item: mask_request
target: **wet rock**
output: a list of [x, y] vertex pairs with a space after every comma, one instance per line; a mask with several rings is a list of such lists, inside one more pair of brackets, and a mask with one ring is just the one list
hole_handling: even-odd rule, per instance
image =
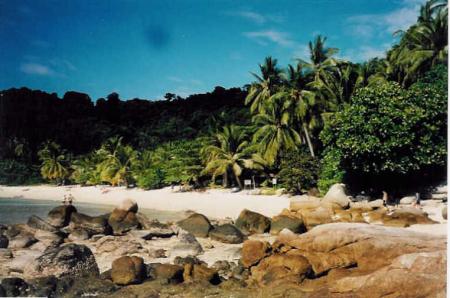
[[129, 212], [137, 213], [138, 209], [138, 207], [137, 203], [133, 200], [128, 198], [129, 199], [124, 199], [117, 208], [124, 211]]
[[111, 278], [114, 283], [120, 285], [127, 285], [132, 284], [141, 283], [145, 276], [146, 272], [146, 268], [142, 258], [134, 256], [130, 257], [128, 256], [123, 256], [113, 261], [112, 265], [111, 274]]
[[192, 282], [208, 282], [212, 284], [220, 284], [220, 278], [216, 269], [210, 268], [203, 264], [190, 264], [188, 263], [184, 265], [183, 277], [184, 281], [189, 283]]
[[243, 266], [247, 268], [252, 266], [258, 263], [262, 259], [271, 254], [271, 247], [269, 243], [265, 241], [248, 240], [243, 243], [241, 254], [241, 262]]
[[118, 290], [118, 286], [115, 285], [112, 281], [95, 277], [76, 277], [66, 276], [59, 279], [56, 289], [53, 295], [55, 297], [68, 297], [72, 298], [81, 297], [109, 297]]
[[128, 233], [134, 236], [134, 237], [141, 238], [146, 240], [150, 240], [153, 238], [167, 238], [171, 237], [176, 234], [175, 233], [172, 229], [164, 228], [160, 228], [154, 227], [156, 228], [152, 228], [143, 230], [133, 230]]
[[58, 229], [54, 227], [39, 217], [35, 215], [32, 215], [28, 220], [27, 225], [35, 229], [37, 229], [52, 232], [56, 232], [57, 230]]
[[80, 213], [72, 213], [71, 220], [69, 226], [69, 231], [80, 230], [85, 230], [90, 236], [98, 234], [110, 234], [111, 230], [108, 224], [108, 219], [103, 216], [99, 216], [93, 217]]
[[351, 202], [350, 198], [351, 197], [346, 194], [345, 184], [340, 183], [332, 185], [322, 200], [322, 202], [324, 202], [333, 203], [338, 205], [342, 208], [348, 208]]
[[207, 237], [209, 232], [212, 228], [211, 224], [208, 218], [202, 214], [194, 213], [187, 218], [182, 220], [178, 222], [177, 223], [178, 226], [192, 234], [197, 237]]
[[66, 276], [81, 276], [86, 275], [99, 276], [99, 270], [95, 258], [90, 249], [87, 246], [70, 243], [61, 246], [47, 249], [44, 253], [25, 268], [24, 276], [30, 278], [53, 275], [57, 277]]
[[0, 248], [7, 248], [9, 243], [9, 241], [7, 237], [2, 235], [0, 235]]
[[175, 265], [169, 264], [152, 263], [147, 265], [147, 276], [153, 279], [159, 280], [162, 284], [177, 284], [183, 282], [183, 272], [184, 270], [182, 266]]
[[77, 210], [74, 206], [70, 205], [62, 205], [54, 208], [48, 213], [47, 220], [49, 224], [55, 227], [63, 227], [68, 225], [71, 219], [72, 212], [76, 214]]
[[270, 229], [271, 220], [267, 217], [261, 214], [245, 209], [240, 213], [240, 214], [235, 223], [236, 227], [241, 230], [241, 232], [247, 235], [253, 234], [257, 233], [258, 234], [264, 233], [269, 231]]
[[221, 242], [225, 243], [234, 244], [242, 243], [244, 239], [244, 236], [240, 230], [233, 225], [229, 224], [225, 224], [214, 228], [210, 233], [209, 236], [210, 234], [211, 239]]
[[28, 285], [23, 279], [15, 277], [11, 277], [13, 278], [5, 278], [1, 281], [1, 285], [6, 294], [7, 298], [9, 296], [13, 297], [18, 296], [27, 296], [28, 290]]
[[0, 284], [0, 297], [6, 297], [7, 296], [6, 292], [2, 286]]
[[306, 231], [306, 228], [301, 218], [294, 216], [283, 215], [280, 215], [273, 217], [271, 222], [270, 233], [275, 235], [277, 234], [282, 230], [286, 228], [290, 230], [295, 233], [302, 233]]
[[108, 224], [110, 225], [112, 229], [114, 234], [119, 235], [134, 229], [138, 228], [140, 225], [135, 213], [130, 211], [126, 211], [121, 209], [115, 208], [111, 214], [108, 220]]
[[34, 279], [29, 281], [30, 293], [30, 295], [37, 297], [51, 297], [52, 295], [56, 290], [56, 289], [58, 282], [57, 278], [53, 276], [46, 276], [48, 277], [43, 277]]
[[195, 237], [191, 234], [184, 231], [179, 233], [177, 237], [178, 241], [172, 248], [170, 251], [170, 256], [172, 257], [181, 256], [179, 257], [195, 256], [203, 252], [203, 250], [200, 244]]
[[26, 248], [37, 242], [37, 241], [33, 236], [26, 234], [20, 234], [14, 237], [15, 238], [10, 239], [9, 243], [8, 248], [18, 249], [22, 248]]
[[274, 254], [260, 261], [258, 265], [251, 268], [251, 280], [260, 286], [273, 285], [280, 281], [284, 282], [288, 281], [298, 283], [300, 283], [304, 280], [311, 270], [311, 266], [306, 258], [300, 255], [296, 255]]

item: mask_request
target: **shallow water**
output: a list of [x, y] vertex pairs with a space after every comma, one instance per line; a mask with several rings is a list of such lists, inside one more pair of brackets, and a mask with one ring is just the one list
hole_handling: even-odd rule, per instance
[[[44, 219], [46, 218], [49, 211], [60, 204], [60, 202], [48, 200], [36, 200], [16, 198], [0, 198], [0, 223], [5, 224], [26, 223], [29, 217], [34, 214]], [[173, 222], [181, 219], [185, 217], [183, 212], [162, 211], [151, 209], [141, 209], [138, 211], [143, 213], [152, 219], [157, 219], [162, 222]], [[111, 212], [115, 208], [112, 206], [108, 206], [97, 204], [75, 202], [74, 205], [80, 213], [88, 214], [92, 216], [99, 215]]]

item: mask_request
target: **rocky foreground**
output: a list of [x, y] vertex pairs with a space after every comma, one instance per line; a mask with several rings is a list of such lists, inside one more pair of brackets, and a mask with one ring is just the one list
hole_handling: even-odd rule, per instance
[[93, 217], [79, 213], [74, 206], [60, 206], [50, 211], [46, 220], [32, 215], [26, 224], [1, 226], [0, 245], [0, 296], [99, 297], [446, 297], [446, 237], [411, 231], [404, 228], [411, 225], [436, 223], [427, 214], [419, 209], [408, 207], [389, 210], [380, 201], [354, 202], [339, 189], [331, 191], [323, 199], [305, 196], [293, 199], [289, 209], [272, 218], [244, 209], [238, 219], [211, 220], [201, 214], [193, 213], [175, 224], [168, 224], [149, 219], [139, 212], [136, 202], [126, 200], [109, 214]]

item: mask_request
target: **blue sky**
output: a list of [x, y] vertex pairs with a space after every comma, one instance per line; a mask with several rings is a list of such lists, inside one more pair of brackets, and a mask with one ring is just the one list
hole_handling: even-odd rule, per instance
[[210, 91], [216, 86], [239, 87], [251, 81], [250, 71], [257, 71], [257, 66], [268, 54], [278, 59], [281, 64], [294, 63], [294, 58], [307, 58], [307, 42], [319, 33], [328, 37], [328, 45], [340, 49], [339, 57], [359, 61], [382, 55], [394, 41], [392, 33], [398, 29], [405, 29], [416, 21], [421, 0], [280, 0], [276, 1], [186, 0], [155, 1], [115, 0], [46, 0], [16, 1], [0, 0], [0, 89], [23, 86], [58, 93], [61, 97], [68, 89], [88, 93], [94, 100], [113, 92], [118, 92], [122, 99], [140, 98], [157, 99], [170, 92], [185, 96], [189, 94]]

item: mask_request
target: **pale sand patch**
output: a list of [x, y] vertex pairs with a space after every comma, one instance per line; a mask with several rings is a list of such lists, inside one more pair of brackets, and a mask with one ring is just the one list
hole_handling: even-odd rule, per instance
[[203, 214], [212, 218], [222, 218], [229, 217], [236, 219], [241, 211], [245, 208], [265, 215], [271, 217], [278, 214], [285, 208], [289, 208], [289, 198], [285, 196], [251, 195], [246, 191], [242, 191], [238, 193], [232, 193], [228, 190], [209, 189], [203, 192], [173, 192], [170, 187], [156, 190], [128, 189], [124, 187], [96, 186], [83, 187], [79, 186], [62, 186], [40, 185], [38, 186], [0, 186], [0, 197], [7, 198], [20, 198], [42, 200], [51, 200], [62, 201], [64, 195], [72, 194], [75, 199], [74, 205], [79, 202], [110, 205], [115, 206], [119, 204], [123, 199], [128, 198], [135, 200], [140, 208], [144, 208], [171, 211], [179, 211], [192, 210]]

